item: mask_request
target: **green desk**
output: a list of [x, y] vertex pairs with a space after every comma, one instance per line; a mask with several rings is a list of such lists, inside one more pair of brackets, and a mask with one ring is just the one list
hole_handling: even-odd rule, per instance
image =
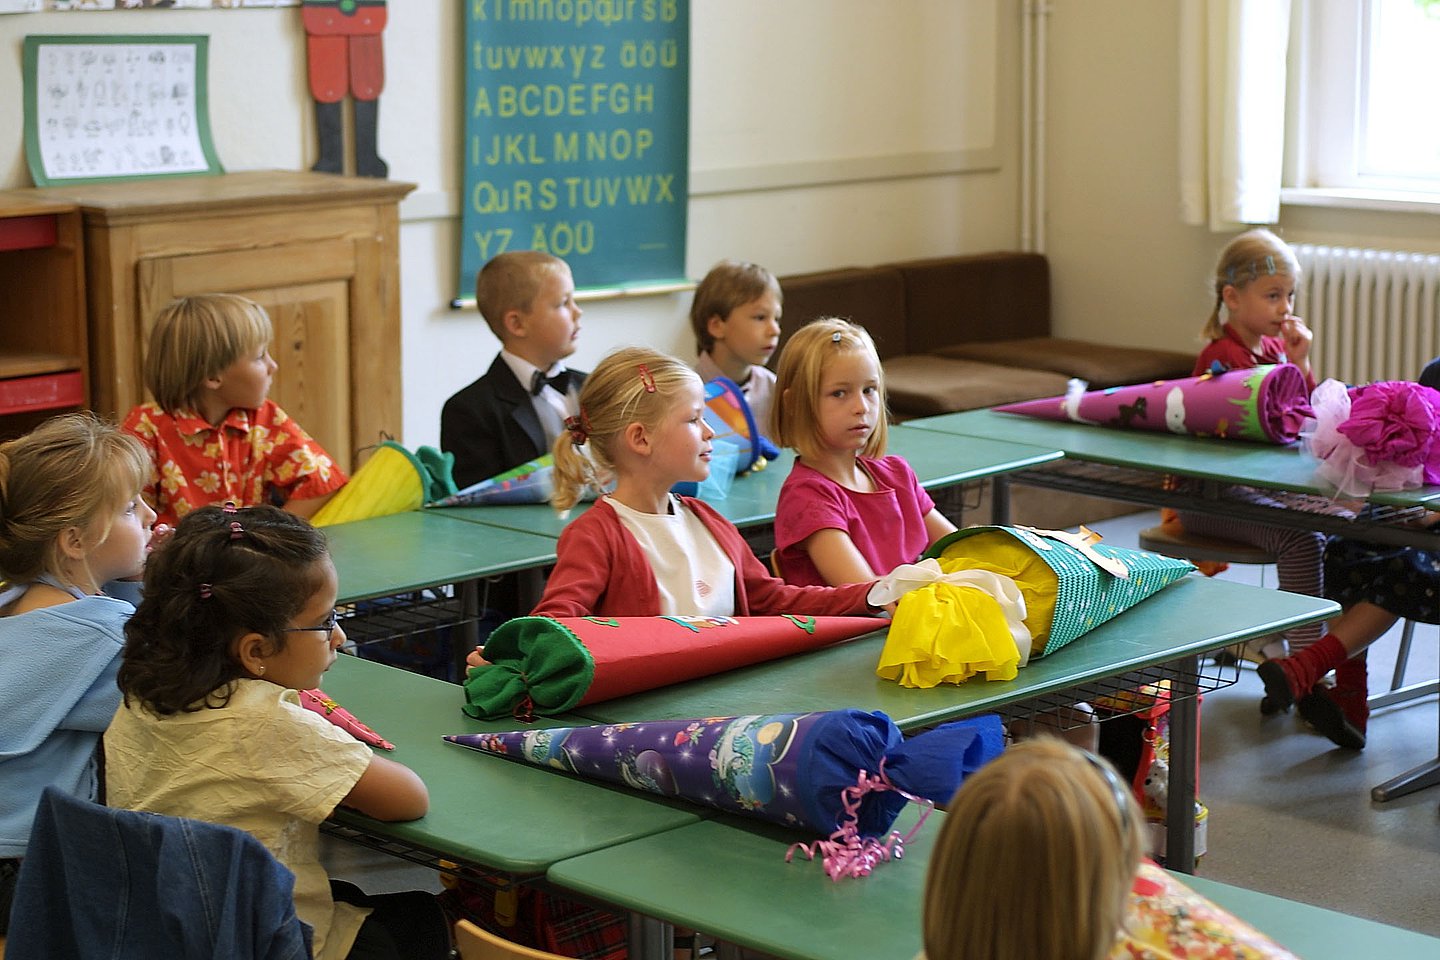
[[[1372, 494], [1368, 499], [1374, 514], [1354, 520], [1304, 509], [1278, 509], [1229, 498], [1227, 488], [1237, 484], [1315, 497], [1317, 509], [1328, 497], [1315, 480], [1316, 460], [1298, 445], [1286, 446], [1183, 436], [1147, 431], [1130, 431], [979, 410], [908, 421], [916, 429], [957, 436], [988, 438], [1060, 448], [1067, 458], [1052, 470], [1036, 470], [1014, 475], [1016, 482], [1153, 506], [1166, 506], [1399, 545], [1434, 546], [1435, 533], [1402, 524], [1427, 509], [1440, 509], [1440, 487]], [[1191, 479], [1176, 490], [1165, 490], [1161, 482], [1167, 474]]]
[[[323, 689], [397, 747], [393, 753], [381, 752], [416, 771], [430, 788], [430, 811], [426, 817], [408, 823], [384, 823], [342, 808], [332, 817], [340, 835], [425, 864], [439, 858], [522, 876], [541, 875], [556, 861], [702, 820], [704, 809], [631, 791], [588, 782], [476, 752], [441, 740], [444, 735], [517, 729], [517, 721], [476, 722], [462, 713], [463, 694], [456, 685], [343, 655], [323, 678]], [[556, 726], [585, 722], [573, 716], [543, 719], [537, 726]]]
[[[724, 816], [556, 863], [546, 874], [551, 884], [677, 924], [703, 930], [724, 940], [791, 960], [911, 960], [921, 949], [923, 891], [928, 862], [945, 815], [935, 811], [908, 846], [903, 860], [882, 864], [866, 879], [831, 882], [818, 864], [800, 858], [785, 864], [784, 855], [789, 843], [809, 838], [770, 825]], [[1351, 960], [1355, 958], [1431, 958], [1440, 956], [1440, 939], [1196, 877], [1184, 876], [1183, 881], [1307, 960]], [[902, 813], [895, 826], [904, 834], [916, 821], [914, 806]]]
[[[961, 440], [937, 439], [933, 432], [916, 430], [905, 424], [891, 428], [888, 452], [906, 458], [924, 488], [935, 489], [1041, 465], [1061, 458], [1062, 452], [1055, 446], [1032, 446], [994, 439], [968, 438]], [[742, 529], [772, 524], [780, 491], [793, 463], [794, 455], [787, 450], [764, 470], [734, 479], [726, 499], [710, 502], [723, 516]], [[481, 524], [557, 537], [569, 521], [588, 508], [588, 504], [577, 505], [566, 520], [560, 519], [548, 504], [437, 508], [428, 512]]]
[[531, 533], [500, 529], [483, 530], [432, 511], [414, 511], [323, 528], [339, 575], [339, 600], [345, 603], [445, 584], [460, 583], [502, 573], [544, 566], [554, 561], [554, 539]]
[[1056, 652], [1024, 667], [1015, 681], [995, 682], [973, 679], [964, 684], [911, 690], [874, 676], [884, 636], [877, 633], [825, 649], [752, 666], [666, 688], [575, 708], [591, 722], [616, 722], [759, 713], [802, 712], [848, 708], [883, 712], [905, 731], [988, 711], [1015, 712], [1006, 709], [1023, 702], [1045, 710], [1141, 683], [1169, 678], [1173, 697], [1167, 845], [1171, 861], [1187, 870], [1194, 860], [1193, 807], [1195, 788], [1197, 712], [1195, 694], [1201, 691], [1198, 656], [1211, 650], [1335, 615], [1340, 608], [1334, 602], [1195, 575], [1183, 579]]

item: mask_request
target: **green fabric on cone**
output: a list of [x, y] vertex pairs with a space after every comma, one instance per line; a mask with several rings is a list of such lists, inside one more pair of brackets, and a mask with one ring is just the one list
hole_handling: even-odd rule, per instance
[[464, 683], [467, 703], [463, 709], [471, 717], [490, 720], [514, 716], [529, 700], [534, 713], [548, 715], [563, 712], [578, 704], [589, 688], [594, 675], [594, 661], [589, 651], [572, 631], [550, 617], [521, 617], [507, 621], [491, 633], [484, 646], [484, 656], [492, 665], [473, 670]]
[[[1078, 550], [1062, 541], [1046, 538], [1033, 531], [1003, 526], [976, 526], [960, 530], [943, 538], [926, 551], [925, 557], [963, 559], [964, 540], [979, 534], [997, 532], [1011, 536], [1033, 551], [1057, 575], [1058, 589], [1054, 614], [1047, 637], [1036, 636], [1032, 658], [1049, 654], [1193, 571], [1195, 567], [1190, 562], [1144, 551], [1111, 546], [1101, 543], [1092, 546], [1096, 553], [1122, 560], [1131, 573], [1127, 580], [1105, 572]], [[1050, 548], [1036, 547], [1037, 540]]]

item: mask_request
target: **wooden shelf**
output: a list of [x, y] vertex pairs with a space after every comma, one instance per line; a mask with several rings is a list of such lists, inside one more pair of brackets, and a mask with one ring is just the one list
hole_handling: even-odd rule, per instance
[[49, 353], [13, 353], [0, 350], [0, 379], [27, 377], [72, 371], [83, 371], [85, 366], [83, 359], [79, 356]]
[[83, 274], [81, 214], [74, 203], [9, 191], [0, 192], [0, 440], [18, 436], [58, 412], [85, 408], [89, 402], [89, 351]]

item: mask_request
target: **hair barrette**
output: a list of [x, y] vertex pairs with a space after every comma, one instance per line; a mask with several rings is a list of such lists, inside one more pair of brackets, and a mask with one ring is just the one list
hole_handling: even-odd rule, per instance
[[656, 393], [657, 388], [653, 375], [645, 364], [638, 365], [639, 378], [646, 393], [651, 394]]
[[238, 513], [238, 505], [232, 500], [227, 500], [222, 507], [222, 513], [226, 515], [234, 515]]
[[580, 415], [566, 417], [564, 423], [565, 427], [569, 433], [572, 444], [576, 446], [582, 446], [587, 442], [589, 433], [583, 407]]
[[1265, 258], [1265, 262], [1268, 275], [1273, 276], [1277, 273], [1275, 264], [1275, 260], [1273, 255], [1267, 255]]
[[244, 535], [245, 531], [240, 522], [236, 521], [232, 521], [229, 525], [230, 529], [230, 541], [240, 540]]
[[1236, 281], [1236, 272], [1234, 266], [1226, 267], [1226, 280], [1229, 285], [1234, 285]]
[[837, 331], [832, 333], [831, 340], [832, 343], [838, 344], [842, 341], [842, 336], [841, 332]]
[[211, 598], [213, 594], [213, 588], [211, 584], [203, 582], [199, 584], [199, 597], [203, 600], [207, 600]]

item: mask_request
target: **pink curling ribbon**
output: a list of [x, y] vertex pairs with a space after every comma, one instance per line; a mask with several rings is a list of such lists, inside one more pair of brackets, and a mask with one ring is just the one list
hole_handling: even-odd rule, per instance
[[393, 750], [395, 746], [383, 738], [318, 688], [299, 691], [300, 702], [303, 707], [324, 717], [336, 726], [344, 730], [362, 742], [387, 750]]
[[[879, 770], [873, 777], [865, 770], [860, 770], [856, 785], [844, 789], [841, 796], [843, 809], [840, 825], [827, 840], [791, 844], [784, 859], [789, 864], [797, 851], [804, 852], [810, 861], [820, 854], [825, 873], [835, 882], [847, 877], [866, 877], [880, 864], [893, 859], [903, 859], [905, 845], [916, 836], [934, 807], [933, 801], [914, 796], [894, 786], [884, 772], [884, 761], [882, 757]], [[911, 802], [922, 805], [923, 811], [914, 827], [903, 836], [897, 831], [891, 831], [884, 839], [860, 836], [857, 828], [858, 812], [867, 794], [893, 790]]]

